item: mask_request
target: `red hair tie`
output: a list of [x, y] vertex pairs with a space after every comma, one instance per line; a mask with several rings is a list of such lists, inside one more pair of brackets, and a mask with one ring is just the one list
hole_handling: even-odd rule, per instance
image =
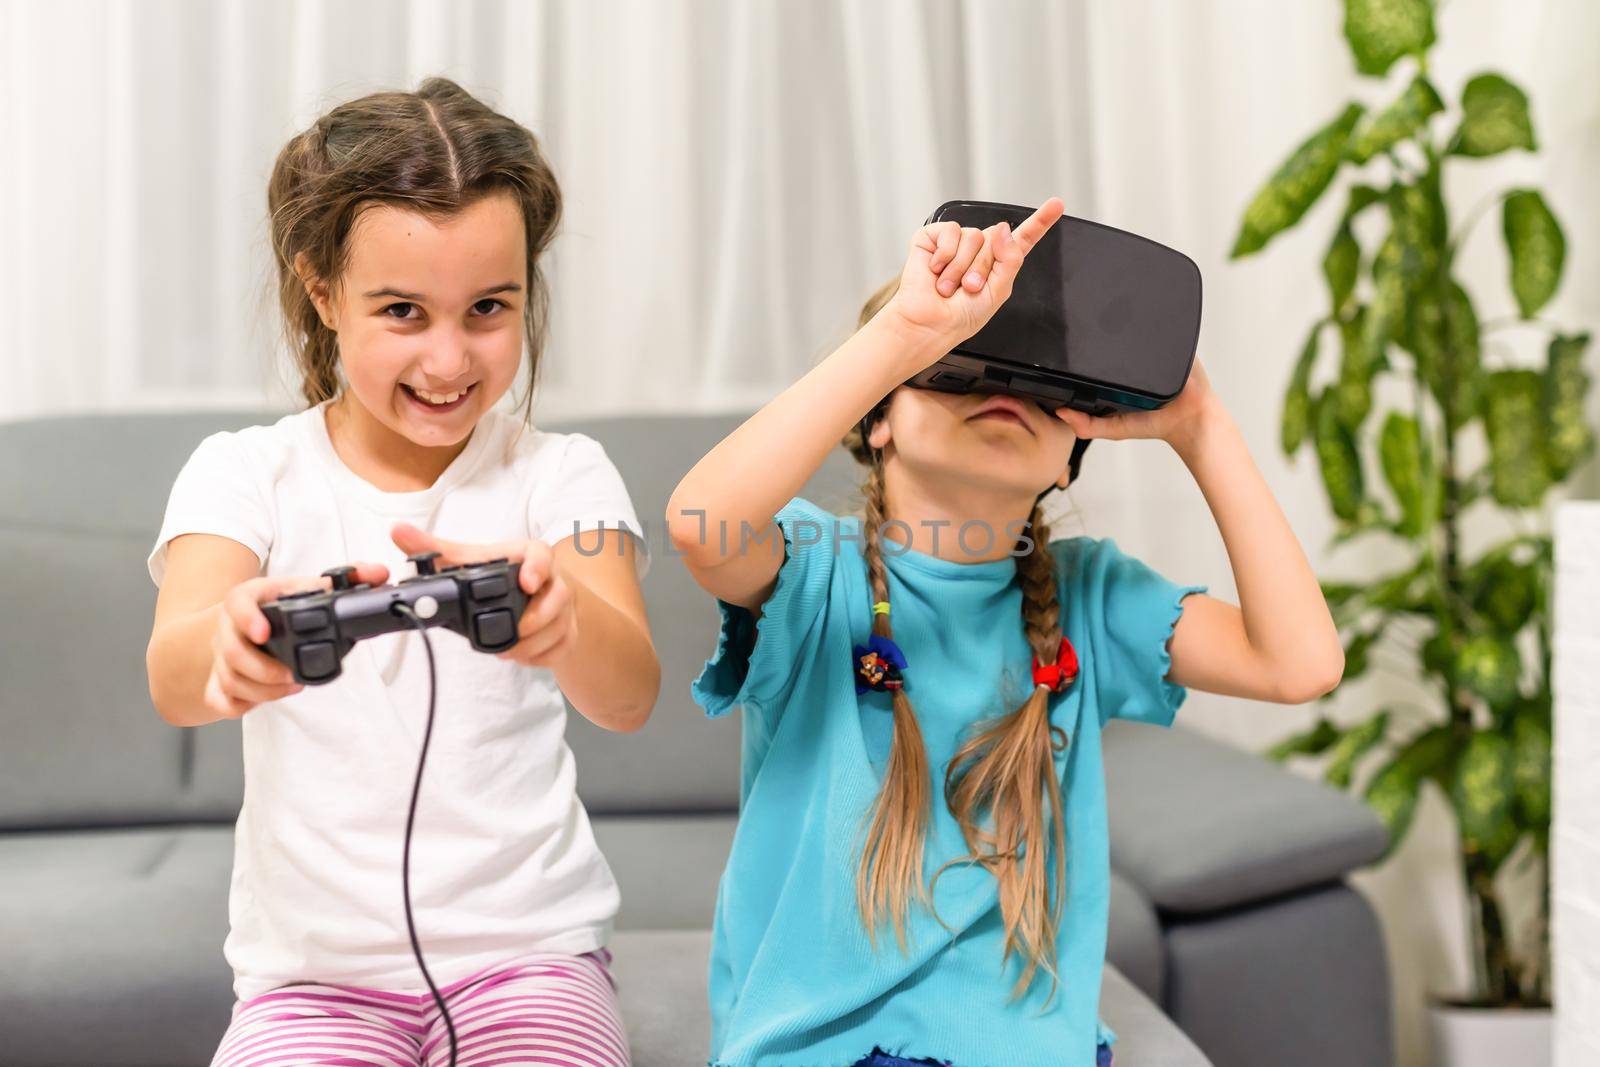
[[1043, 686], [1054, 692], [1061, 692], [1077, 677], [1079, 666], [1075, 651], [1069, 640], [1063, 635], [1060, 645], [1056, 662], [1049, 665], [1041, 665], [1036, 655], [1032, 660], [1032, 677], [1036, 686]]

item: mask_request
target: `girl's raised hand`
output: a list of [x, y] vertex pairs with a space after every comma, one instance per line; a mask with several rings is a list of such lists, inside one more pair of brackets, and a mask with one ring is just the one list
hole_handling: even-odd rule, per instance
[[393, 542], [409, 555], [431, 551], [440, 553], [440, 567], [502, 559], [518, 563], [519, 586], [530, 598], [519, 623], [517, 644], [496, 655], [529, 666], [553, 667], [576, 644], [577, 617], [572, 589], [554, 569], [552, 547], [540, 540], [516, 541], [487, 544], [467, 544], [443, 540], [412, 525], [400, 522], [390, 531]]
[[1064, 203], [1053, 196], [1012, 232], [1006, 222], [981, 230], [947, 221], [923, 226], [913, 238], [897, 292], [883, 310], [908, 332], [936, 339], [940, 357], [950, 348], [977, 333], [1011, 294], [1013, 283], [1025, 257], [1064, 212]]
[[1198, 432], [1206, 419], [1220, 408], [1200, 360], [1196, 357], [1184, 388], [1175, 399], [1158, 410], [1121, 413], [1107, 416], [1095, 416], [1067, 407], [1057, 409], [1056, 414], [1071, 427], [1077, 437], [1084, 439], [1163, 439], [1181, 452]]

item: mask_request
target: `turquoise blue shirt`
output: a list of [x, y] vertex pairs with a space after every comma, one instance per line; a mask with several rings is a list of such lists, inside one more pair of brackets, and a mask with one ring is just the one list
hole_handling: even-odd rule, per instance
[[[722, 628], [717, 649], [693, 685], [693, 697], [713, 718], [742, 707], [741, 814], [716, 902], [709, 976], [712, 1067], [848, 1067], [877, 1047], [907, 1058], [933, 1057], [963, 1067], [1091, 1067], [1098, 1043], [1115, 1037], [1096, 1017], [1108, 922], [1109, 858], [1100, 730], [1112, 716], [1168, 726], [1187, 691], [1165, 679], [1171, 661], [1166, 646], [1185, 596], [1205, 586], [1177, 586], [1106, 539], [1054, 540], [1063, 628], [1080, 658], [1079, 678], [1050, 700], [1050, 719], [1070, 740], [1056, 758], [1066, 814], [1066, 894], [1057, 944], [1060, 985], [1046, 1008], [1049, 979], [1041, 970], [1023, 998], [1008, 999], [1022, 965], [1015, 953], [1001, 970], [1003, 930], [994, 877], [972, 864], [947, 869], [931, 897], [945, 928], [922, 905], [911, 908], [904, 955], [887, 927], [872, 948], [857, 910], [855, 887], [863, 821], [877, 793], [893, 729], [888, 693], [855, 694], [852, 649], [870, 636], [871, 610], [859, 517], [836, 516], [799, 497], [776, 515], [787, 553], [761, 617], [719, 600]], [[1029, 693], [1031, 654], [1024, 632], [1015, 558], [965, 564], [886, 544], [884, 552], [895, 639], [907, 658], [906, 686], [925, 739], [934, 797], [924, 862], [928, 874], [967, 851], [942, 795], [945, 767], [971, 724], [1015, 709]]]

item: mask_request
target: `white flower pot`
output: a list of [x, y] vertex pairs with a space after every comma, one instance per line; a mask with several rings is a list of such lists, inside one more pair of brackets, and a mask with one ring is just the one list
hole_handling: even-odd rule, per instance
[[1552, 1013], [1549, 1009], [1459, 1007], [1435, 1001], [1429, 1005], [1435, 1064], [1439, 1067], [1505, 1067], [1511, 1063], [1519, 1067], [1551, 1067], [1553, 1056], [1553, 1036]]

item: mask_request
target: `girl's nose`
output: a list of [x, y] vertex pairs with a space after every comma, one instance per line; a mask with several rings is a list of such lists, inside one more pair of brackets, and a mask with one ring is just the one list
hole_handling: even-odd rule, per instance
[[464, 333], [458, 330], [439, 330], [430, 340], [418, 366], [429, 380], [444, 383], [456, 382], [466, 376], [471, 364], [470, 350]]

